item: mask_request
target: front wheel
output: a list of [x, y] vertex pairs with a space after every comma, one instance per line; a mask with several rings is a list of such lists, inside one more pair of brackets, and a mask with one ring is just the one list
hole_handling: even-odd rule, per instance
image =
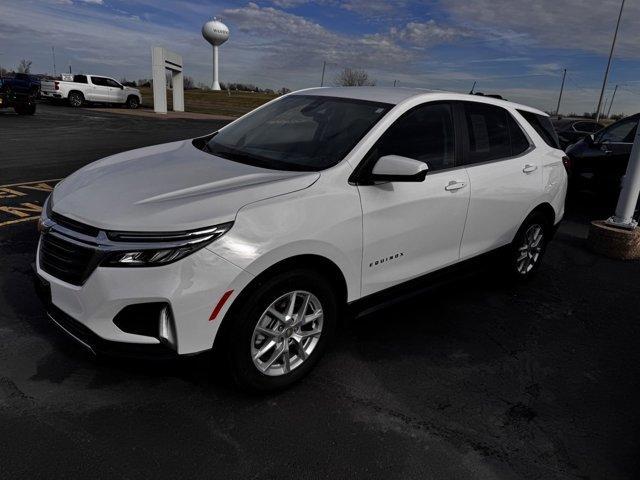
[[551, 233], [551, 226], [547, 218], [542, 214], [536, 212], [528, 217], [520, 228], [511, 245], [509, 261], [508, 267], [512, 276], [520, 280], [527, 280], [533, 276], [539, 268]]
[[233, 322], [226, 346], [230, 372], [236, 384], [245, 390], [255, 392], [264, 392], [285, 388], [305, 376], [316, 364], [324, 352], [334, 332], [337, 321], [337, 307], [335, 295], [328, 282], [318, 275], [306, 270], [298, 270], [277, 275], [257, 288], [228, 320]]
[[127, 99], [126, 104], [127, 108], [132, 109], [137, 109], [139, 105], [139, 100], [138, 98], [134, 96], [131, 96]]

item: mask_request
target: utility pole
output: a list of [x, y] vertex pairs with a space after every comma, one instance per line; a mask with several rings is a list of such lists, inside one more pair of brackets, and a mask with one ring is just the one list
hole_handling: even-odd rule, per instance
[[555, 113], [557, 118], [558, 117], [559, 119], [559, 110], [561, 103], [565, 81], [567, 71], [566, 67], [563, 72], [563, 74], [560, 92], [558, 100], [557, 107]]
[[614, 100], [618, 87], [618, 85], [616, 84], [609, 107], [607, 113], [607, 117], [610, 117], [612, 106]]
[[606, 86], [611, 64], [612, 59], [617, 38], [619, 27], [623, 11], [625, 0], [622, 1], [618, 18], [611, 47], [610, 53], [605, 73], [602, 87], [596, 111], [596, 121], [599, 121], [604, 93]]
[[323, 65], [322, 74], [321, 85], [319, 86], [323, 87], [324, 85], [324, 81], [326, 65], [326, 61], [323, 61]]
[[53, 64], [53, 68], [54, 78], [56, 75], [56, 69], [55, 52], [55, 47], [53, 46], [51, 47], [52, 51]]

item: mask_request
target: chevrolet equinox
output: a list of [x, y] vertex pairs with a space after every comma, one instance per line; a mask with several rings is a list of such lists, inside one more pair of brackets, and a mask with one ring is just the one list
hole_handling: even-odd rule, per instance
[[143, 148], [114, 155], [85, 166], [58, 184], [44, 205], [36, 263], [38, 287], [51, 319], [68, 334], [95, 353], [190, 355], [216, 347], [238, 385], [253, 392], [283, 388], [307, 374], [321, 357], [336, 328], [341, 307], [425, 275], [498, 249], [507, 251], [503, 263], [506, 273], [525, 280], [537, 271], [547, 243], [563, 215], [567, 181], [564, 159], [548, 116], [539, 110], [493, 98], [413, 89], [364, 87], [307, 89], [278, 98], [205, 137]]

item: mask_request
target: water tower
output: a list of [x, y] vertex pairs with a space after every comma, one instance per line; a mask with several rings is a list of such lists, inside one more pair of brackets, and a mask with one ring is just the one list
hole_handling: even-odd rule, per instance
[[202, 35], [213, 47], [213, 79], [212, 90], [221, 90], [218, 79], [218, 47], [228, 40], [229, 36], [229, 30], [227, 26], [215, 17], [213, 19], [205, 23], [202, 28]]

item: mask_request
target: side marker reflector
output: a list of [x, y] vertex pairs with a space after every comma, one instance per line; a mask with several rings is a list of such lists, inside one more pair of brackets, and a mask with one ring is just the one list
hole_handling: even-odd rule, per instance
[[209, 319], [209, 321], [211, 321], [215, 320], [220, 311], [223, 307], [226, 302], [233, 292], [233, 290], [229, 290], [223, 294], [219, 301], [213, 310]]

